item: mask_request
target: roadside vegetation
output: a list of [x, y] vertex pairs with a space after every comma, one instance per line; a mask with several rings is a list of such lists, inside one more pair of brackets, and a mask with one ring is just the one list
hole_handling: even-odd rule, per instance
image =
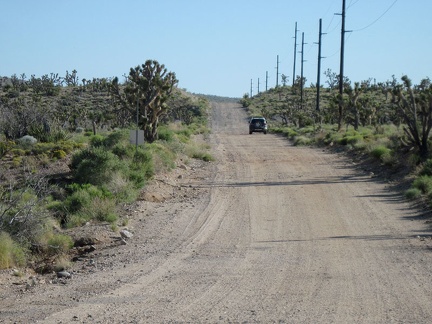
[[[74, 245], [72, 238], [65, 234], [65, 230], [96, 222], [111, 224], [113, 231], [127, 222], [122, 216], [122, 207], [135, 201], [145, 185], [155, 174], [173, 169], [180, 155], [187, 164], [188, 159], [213, 160], [207, 146], [198, 143], [193, 139], [208, 135], [207, 121], [209, 105], [207, 100], [177, 88], [177, 77], [156, 61], [149, 60], [131, 70], [122, 83], [118, 78], [104, 79], [80, 80], [77, 71], [67, 72], [64, 77], [54, 74], [28, 78], [24, 75], [1, 78], [0, 97], [0, 269], [15, 267], [31, 266], [37, 271], [48, 271], [61, 268], [68, 262], [68, 252]], [[130, 143], [130, 130], [144, 130], [144, 143]]]
[[365, 161], [379, 165], [380, 170], [387, 175], [395, 175], [413, 178], [412, 185], [406, 192], [406, 199], [425, 202], [432, 208], [432, 162], [430, 133], [432, 128], [432, 85], [430, 79], [426, 78], [417, 85], [413, 85], [407, 75], [398, 80], [393, 76], [391, 80], [380, 83], [372, 82], [372, 79], [352, 83], [348, 78], [344, 79], [344, 93], [341, 99], [339, 92], [339, 76], [328, 69], [325, 74], [327, 76], [326, 87], [321, 87], [319, 107], [316, 100], [317, 94], [316, 84], [305, 87], [305, 81], [298, 77], [292, 86], [283, 85], [251, 97], [246, 93], [241, 100], [242, 105], [248, 109], [250, 115], [266, 117], [270, 125], [269, 131], [283, 135], [293, 141], [294, 145], [313, 145], [331, 147], [349, 152]]

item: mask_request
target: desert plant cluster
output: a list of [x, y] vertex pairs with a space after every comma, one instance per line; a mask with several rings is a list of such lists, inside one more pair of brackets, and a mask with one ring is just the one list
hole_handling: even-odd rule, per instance
[[[126, 222], [121, 216], [121, 207], [136, 200], [140, 191], [155, 174], [172, 169], [180, 153], [187, 159], [197, 158], [208, 161], [213, 160], [206, 145], [197, 145], [192, 137], [207, 135], [208, 101], [202, 97], [192, 95], [178, 88], [176, 76], [156, 60], [148, 60], [143, 64], [131, 69], [122, 82], [117, 78], [80, 79], [76, 70], [67, 73], [64, 77], [51, 73], [38, 78], [33, 75], [28, 79], [24, 74], [1, 78], [0, 95], [0, 269], [31, 265], [36, 271], [48, 271], [67, 263], [67, 255], [74, 243], [64, 230], [94, 222], [103, 222], [111, 225], [113, 231]], [[144, 130], [144, 143], [131, 143], [131, 131]]]
[[391, 80], [384, 82], [377, 82], [372, 79], [353, 83], [345, 76], [342, 97], [339, 91], [339, 75], [327, 69], [326, 73], [326, 87], [320, 87], [319, 98], [316, 85], [312, 84], [308, 87], [304, 87], [306, 81], [298, 77], [292, 86], [283, 85], [251, 97], [246, 93], [241, 100], [242, 105], [248, 109], [251, 115], [262, 115], [270, 121], [270, 132], [279, 133], [291, 139], [295, 145], [314, 145], [337, 146], [376, 161], [389, 172], [405, 169], [408, 174], [416, 177], [405, 196], [410, 199], [422, 199], [432, 206], [431, 140], [430, 135], [432, 127], [432, 85], [430, 79], [426, 78], [416, 85], [405, 75], [399, 80], [393, 76]]

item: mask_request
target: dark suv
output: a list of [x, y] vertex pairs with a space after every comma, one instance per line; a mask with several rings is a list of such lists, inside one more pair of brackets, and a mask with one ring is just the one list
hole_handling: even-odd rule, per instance
[[263, 117], [252, 117], [249, 122], [249, 134], [251, 134], [254, 132], [263, 132], [265, 135], [267, 132], [267, 123], [265, 118]]

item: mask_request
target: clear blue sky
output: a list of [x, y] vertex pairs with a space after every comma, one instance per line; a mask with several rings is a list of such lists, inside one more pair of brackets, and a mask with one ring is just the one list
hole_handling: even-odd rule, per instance
[[[294, 31], [296, 21], [298, 25], [298, 51], [301, 50], [301, 37], [304, 32], [304, 75], [307, 79], [306, 85], [317, 82], [318, 25], [321, 17], [323, 22], [322, 53], [322, 73], [329, 68], [339, 74], [339, 61], [341, 18], [342, 0], [151, 0], [0, 0], [2, 16], [0, 20], [0, 76], [25, 73], [29, 77], [33, 74], [40, 78], [43, 74], [58, 73], [62, 76], [76, 68], [79, 78], [124, 76], [131, 68], [143, 63], [148, 59], [155, 59], [177, 74], [179, 86], [191, 92], [236, 97], [250, 92], [251, 78], [255, 95], [259, 78], [261, 91], [265, 90], [266, 70], [268, 74], [268, 88], [274, 87], [276, 82], [276, 58], [279, 54], [279, 73], [287, 75], [292, 83], [294, 48]], [[398, 79], [405, 73], [416, 83], [426, 77], [431, 77], [432, 29], [432, 0], [346, 0], [346, 29], [354, 31], [346, 34], [345, 61], [345, 73], [353, 82], [375, 77], [377, 82], [389, 80], [394, 74]], [[296, 75], [300, 74], [300, 53], [297, 53]], [[325, 84], [326, 78], [322, 74], [321, 83]]]

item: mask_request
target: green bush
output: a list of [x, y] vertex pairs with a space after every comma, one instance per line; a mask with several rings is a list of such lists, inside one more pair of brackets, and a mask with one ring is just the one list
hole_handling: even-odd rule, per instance
[[130, 165], [127, 169], [127, 174], [129, 178], [134, 182], [136, 187], [143, 187], [145, 180], [152, 178], [155, 172], [154, 168], [153, 159], [151, 152], [143, 148], [139, 148], [135, 153]]
[[414, 200], [419, 198], [420, 197], [422, 193], [420, 189], [416, 188], [411, 188], [407, 190], [406, 189], [405, 195], [406, 199], [410, 200]]
[[73, 184], [68, 187], [70, 194], [65, 200], [63, 209], [64, 209], [72, 213], [74, 213], [87, 206], [91, 203], [92, 199], [97, 198], [111, 198], [112, 194], [108, 191], [93, 185], [89, 184]]
[[0, 232], [0, 269], [7, 269], [16, 266], [20, 267], [26, 265], [26, 250], [19, 246], [11, 237], [8, 233], [4, 232]]
[[48, 251], [49, 255], [57, 255], [64, 254], [70, 250], [73, 246], [74, 244], [72, 239], [70, 236], [62, 234], [55, 234], [50, 238], [49, 238], [47, 243], [48, 245]]
[[160, 126], [158, 130], [158, 136], [159, 140], [161, 140], [169, 142], [173, 140], [174, 138], [174, 132], [164, 125], [165, 126]]
[[65, 158], [67, 154], [66, 153], [65, 151], [61, 150], [55, 150], [53, 153], [53, 157], [57, 159], [61, 159]]
[[108, 182], [113, 172], [122, 168], [122, 164], [117, 156], [103, 147], [96, 147], [94, 148], [89, 148], [81, 151], [73, 155], [70, 167], [73, 175], [74, 181], [81, 184], [89, 183], [95, 185], [101, 185]]
[[305, 136], [296, 136], [294, 139], [294, 145], [297, 146], [306, 146], [311, 144], [313, 140]]
[[422, 168], [419, 174], [422, 175], [432, 176], [432, 159], [427, 159], [422, 166]]
[[355, 134], [357, 135], [352, 135], [344, 137], [345, 141], [345, 145], [352, 144], [350, 145], [354, 145], [362, 141], [363, 141], [363, 136], [359, 134]]
[[5, 141], [0, 141], [0, 158], [1, 158], [7, 154], [15, 145], [15, 143], [11, 141], [7, 140], [3, 140]]
[[155, 172], [161, 172], [170, 170], [175, 167], [175, 162], [176, 154], [167, 147], [158, 142], [154, 142], [147, 145], [146, 144], [145, 149], [149, 150], [152, 157], [153, 164]]
[[424, 194], [430, 194], [432, 191], [432, 178], [431, 176], [423, 175], [418, 177], [413, 181], [412, 187], [417, 189], [421, 191]]
[[90, 138], [90, 145], [94, 147], [100, 147], [104, 145], [105, 137], [101, 135], [97, 134], [95, 135], [91, 135]]
[[371, 153], [371, 155], [377, 159], [382, 160], [388, 157], [392, 153], [391, 149], [390, 149], [383, 145], [380, 145], [373, 147], [370, 153]]
[[102, 142], [104, 147], [108, 149], [111, 149], [117, 145], [120, 144], [126, 145], [129, 144], [129, 134], [125, 131], [115, 131], [117, 132], [110, 133]]
[[[78, 184], [73, 184], [67, 188], [71, 193], [67, 197], [62, 204], [51, 202], [49, 205], [50, 210], [57, 211], [61, 216], [67, 227], [79, 226], [89, 221], [93, 220], [111, 222], [117, 221], [116, 204], [120, 202], [124, 202], [129, 198], [128, 202], [132, 202], [131, 195], [136, 198], [137, 194], [132, 187], [129, 182], [122, 180], [118, 177], [120, 173], [115, 173], [112, 178], [113, 180], [104, 187], [97, 187], [93, 185], [87, 184], [82, 185]], [[115, 184], [113, 179], [116, 179]]]

